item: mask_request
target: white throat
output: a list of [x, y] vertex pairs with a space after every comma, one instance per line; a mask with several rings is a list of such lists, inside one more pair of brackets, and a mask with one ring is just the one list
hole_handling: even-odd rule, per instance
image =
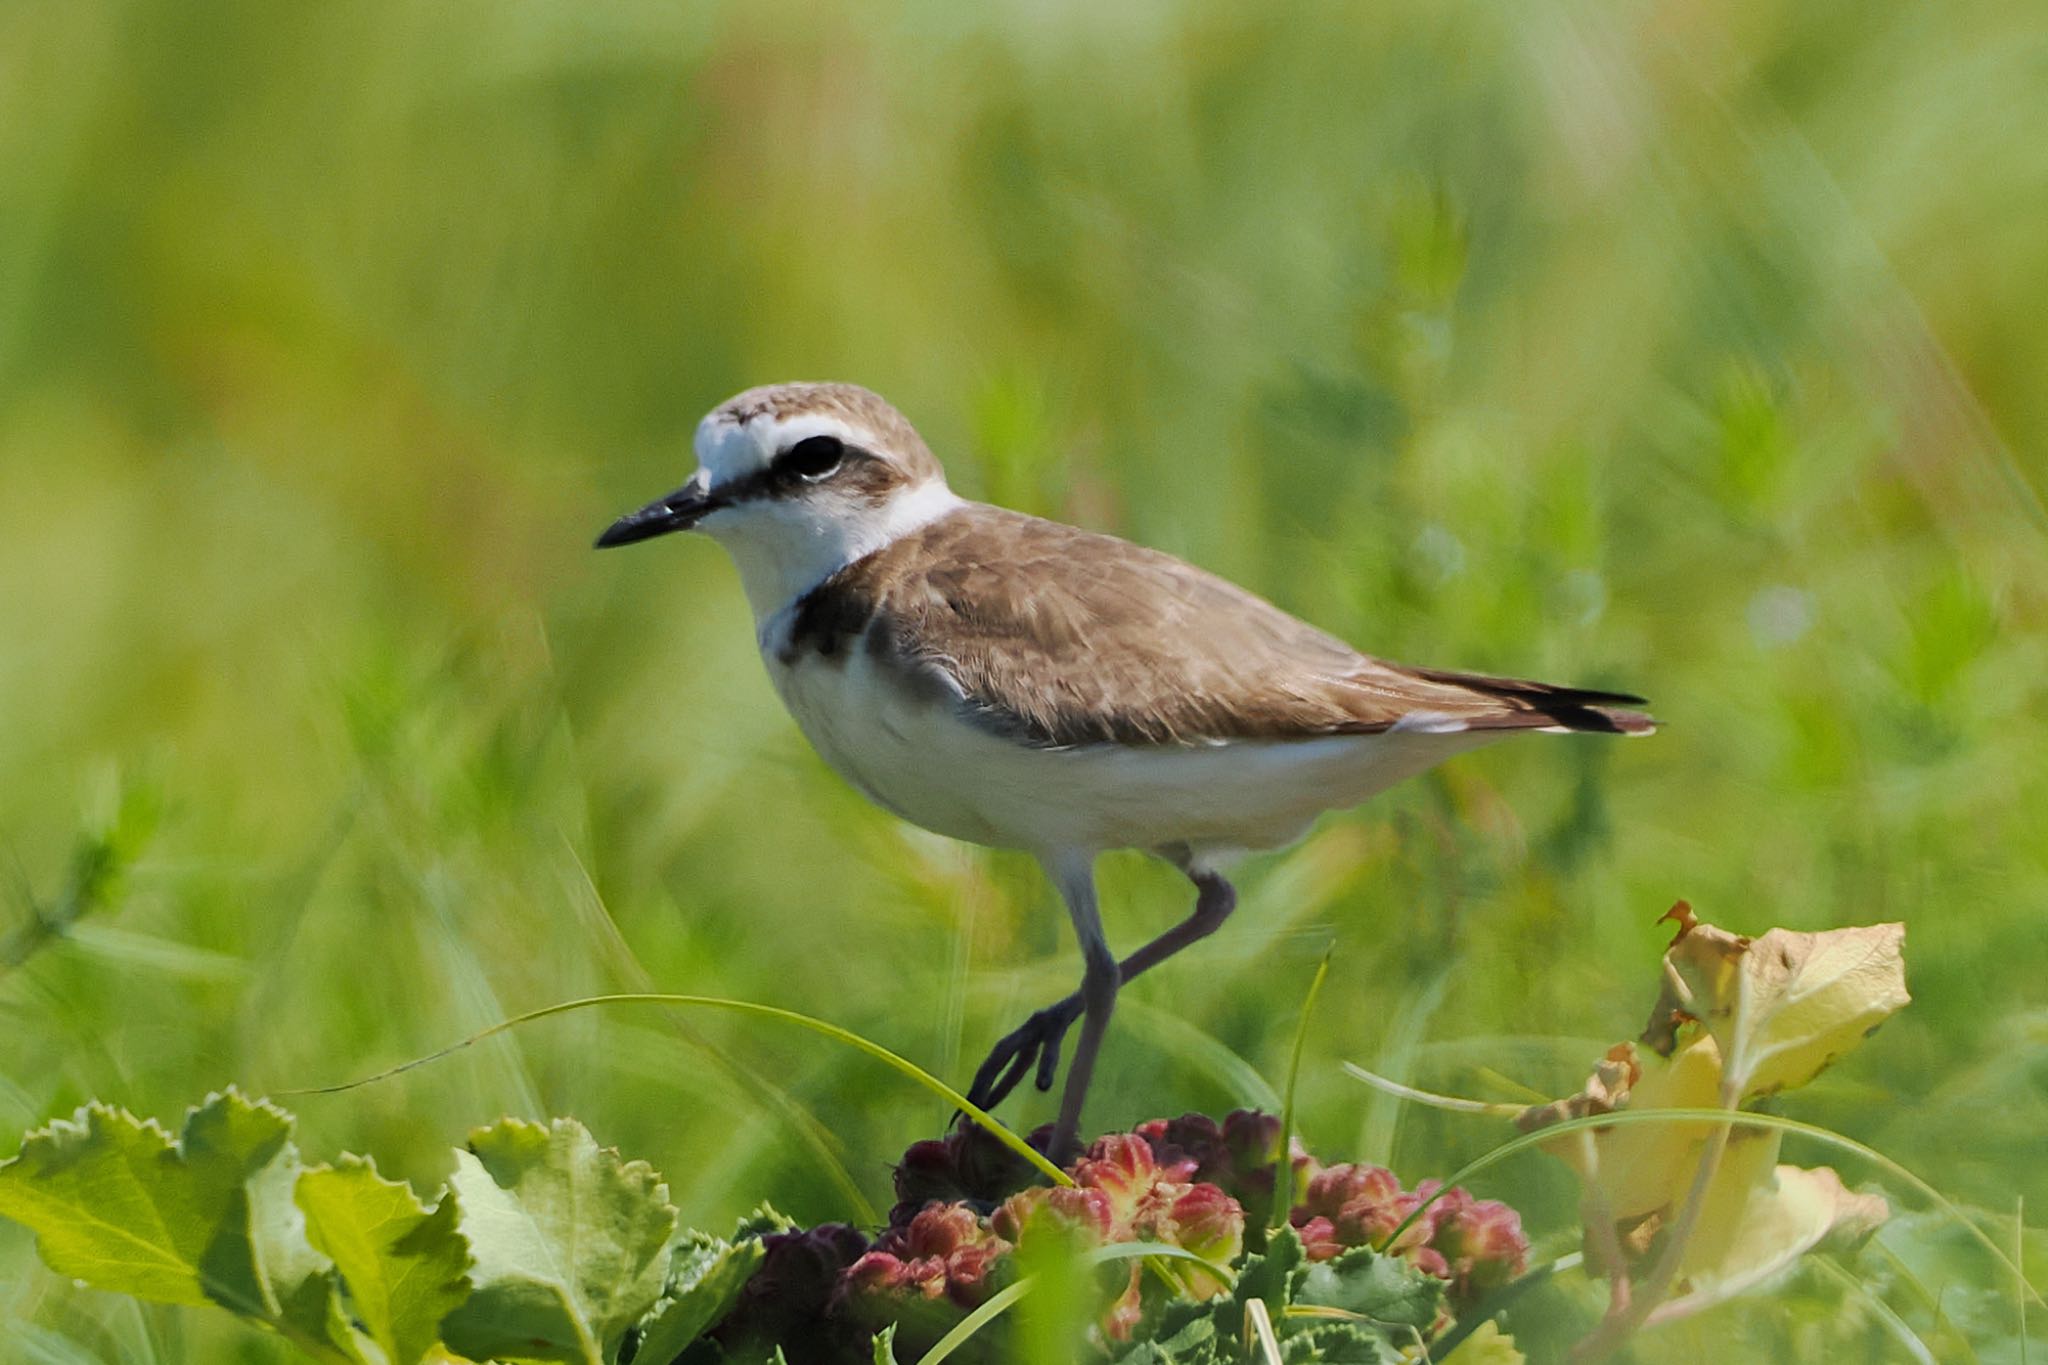
[[963, 502], [939, 479], [902, 490], [879, 507], [822, 487], [806, 498], [756, 501], [715, 513], [700, 523], [700, 528], [720, 542], [734, 560], [759, 631], [765, 641], [772, 623], [806, 594], [834, 573], [946, 515]]

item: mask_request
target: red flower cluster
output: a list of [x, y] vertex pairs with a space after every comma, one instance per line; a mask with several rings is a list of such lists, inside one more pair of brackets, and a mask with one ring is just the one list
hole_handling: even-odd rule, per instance
[[945, 1300], [964, 1310], [976, 1307], [992, 1293], [991, 1272], [1000, 1258], [1012, 1250], [1012, 1243], [999, 1236], [965, 1203], [931, 1203], [915, 1214], [906, 1226], [887, 1229], [869, 1250], [845, 1272], [841, 1291], [853, 1300], [911, 1296], [928, 1301]]
[[[1240, 1110], [1218, 1122], [1199, 1114], [1155, 1121], [1099, 1139], [1070, 1169], [1073, 1187], [1037, 1185], [1038, 1171], [982, 1129], [971, 1127], [910, 1147], [896, 1173], [897, 1206], [873, 1244], [843, 1225], [768, 1234], [765, 1260], [716, 1334], [729, 1349], [781, 1341], [790, 1360], [866, 1361], [868, 1333], [894, 1323], [899, 1349], [921, 1352], [1015, 1277], [1018, 1251], [1046, 1239], [1081, 1251], [1140, 1240], [1180, 1247], [1217, 1266], [1232, 1266], [1268, 1225], [1281, 1135], [1276, 1117]], [[1452, 1295], [1470, 1298], [1521, 1273], [1529, 1249], [1514, 1210], [1454, 1187], [1423, 1207], [1442, 1187], [1433, 1180], [1406, 1191], [1388, 1170], [1362, 1164], [1322, 1168], [1296, 1143], [1290, 1145], [1289, 1218], [1312, 1261], [1331, 1260], [1350, 1248], [1374, 1246], [1449, 1282]], [[1105, 1264], [1099, 1345], [1129, 1341], [1171, 1279], [1169, 1294], [1202, 1301], [1226, 1290], [1222, 1277], [1175, 1258], [1142, 1273], [1138, 1260]]]
[[[1150, 1241], [1179, 1246], [1219, 1266], [1229, 1266], [1243, 1249], [1245, 1214], [1239, 1203], [1214, 1184], [1190, 1180], [1199, 1163], [1184, 1155], [1162, 1164], [1146, 1137], [1134, 1134], [1111, 1134], [1099, 1139], [1069, 1171], [1076, 1183], [1072, 1188], [1035, 1187], [1009, 1197], [990, 1219], [995, 1231], [1013, 1242], [1025, 1245], [1050, 1234], [1082, 1249], [1113, 1242]], [[1118, 1271], [1122, 1287], [1101, 1318], [1102, 1334], [1111, 1341], [1126, 1341], [1143, 1316], [1141, 1266], [1134, 1261]], [[1178, 1260], [1165, 1270], [1176, 1277], [1188, 1298], [1205, 1299], [1228, 1288], [1219, 1276]]]
[[[912, 1146], [897, 1174], [899, 1201], [889, 1229], [844, 1274], [838, 1299], [845, 1314], [870, 1323], [895, 1322], [918, 1338], [985, 1301], [1010, 1274], [1009, 1255], [1021, 1244], [1053, 1236], [1081, 1250], [1114, 1242], [1155, 1241], [1180, 1246], [1220, 1266], [1228, 1266], [1242, 1251], [1245, 1220], [1243, 1207], [1216, 1185], [1191, 1180], [1201, 1161], [1185, 1154], [1162, 1164], [1145, 1137], [1121, 1133], [1101, 1138], [1070, 1170], [1075, 1186], [1021, 1188], [1033, 1172], [978, 1130]], [[1116, 1267], [1119, 1289], [1101, 1321], [1110, 1340], [1125, 1340], [1143, 1316], [1142, 1279], [1136, 1262]], [[1206, 1298], [1226, 1287], [1219, 1276], [1177, 1262], [1173, 1268], [1189, 1297]], [[1006, 1181], [1010, 1194], [985, 1218], [976, 1207]], [[926, 1201], [911, 1211], [918, 1194], [944, 1190], [957, 1202]]]
[[1523, 1271], [1529, 1247], [1516, 1211], [1499, 1201], [1477, 1200], [1459, 1186], [1444, 1191], [1440, 1181], [1427, 1180], [1408, 1192], [1386, 1168], [1347, 1163], [1325, 1169], [1311, 1178], [1304, 1201], [1289, 1216], [1311, 1260], [1330, 1260], [1349, 1248], [1369, 1246], [1407, 1258], [1418, 1268], [1451, 1282], [1452, 1294], [1465, 1299], [1507, 1282]]
[[[1262, 1232], [1269, 1220], [1273, 1206], [1273, 1180], [1279, 1152], [1281, 1121], [1277, 1116], [1250, 1110], [1235, 1110], [1220, 1123], [1206, 1115], [1190, 1113], [1175, 1119], [1159, 1119], [1142, 1124], [1135, 1131], [1149, 1142], [1161, 1163], [1193, 1162], [1191, 1180], [1213, 1184], [1231, 1196], [1244, 1208], [1249, 1229]], [[1290, 1140], [1291, 1187], [1286, 1193], [1289, 1207], [1301, 1199], [1317, 1165], [1298, 1140]]]
[[[1055, 1226], [1063, 1236], [1081, 1238], [1085, 1245], [1144, 1240], [1177, 1245], [1215, 1264], [1228, 1266], [1242, 1250], [1246, 1219], [1242, 1205], [1215, 1184], [1191, 1180], [1199, 1162], [1185, 1156], [1162, 1163], [1145, 1137], [1135, 1133], [1104, 1135], [1071, 1169], [1074, 1188], [1031, 1188], [1012, 1196], [993, 1214], [992, 1223], [998, 1233], [1020, 1243]], [[1195, 1267], [1189, 1275], [1189, 1290], [1198, 1299], [1222, 1290], [1221, 1281]]]

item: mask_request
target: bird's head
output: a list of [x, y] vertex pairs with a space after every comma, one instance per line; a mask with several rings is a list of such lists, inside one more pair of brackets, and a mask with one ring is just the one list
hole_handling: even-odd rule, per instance
[[699, 529], [723, 543], [738, 565], [751, 603], [763, 619], [826, 577], [950, 510], [958, 501], [947, 487], [941, 466], [909, 423], [886, 401], [865, 388], [843, 383], [786, 383], [747, 390], [714, 408], [698, 425], [693, 443], [698, 467], [683, 487], [614, 522], [595, 542], [601, 548], [627, 544], [675, 531]]

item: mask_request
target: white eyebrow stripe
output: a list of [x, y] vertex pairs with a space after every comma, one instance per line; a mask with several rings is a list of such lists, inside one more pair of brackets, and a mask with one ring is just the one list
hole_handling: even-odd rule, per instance
[[713, 491], [766, 470], [778, 452], [811, 436], [830, 435], [854, 447], [873, 448], [877, 443], [873, 433], [825, 413], [805, 413], [779, 420], [763, 412], [744, 422], [734, 421], [730, 414], [714, 413], [699, 423], [693, 444], [699, 465], [707, 474]]

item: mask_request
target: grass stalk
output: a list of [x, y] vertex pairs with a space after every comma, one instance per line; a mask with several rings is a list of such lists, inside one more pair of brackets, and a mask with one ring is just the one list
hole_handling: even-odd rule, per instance
[[792, 1024], [861, 1052], [909, 1078], [982, 1127], [1058, 1185], [1072, 1185], [1072, 1178], [1018, 1135], [948, 1085], [900, 1055], [845, 1028], [796, 1011], [732, 998], [666, 993], [636, 992], [585, 997], [548, 1005], [510, 1017], [433, 1052], [348, 1082], [278, 1091], [283, 1098], [344, 1093], [432, 1064], [525, 1024], [581, 1010], [616, 1006], [648, 1005], [719, 1010]]
[[1291, 1046], [1289, 1063], [1285, 1081], [1277, 1154], [1275, 1158], [1272, 1208], [1268, 1210], [1268, 1221], [1277, 1227], [1287, 1224], [1292, 1204], [1293, 1174], [1291, 1146], [1296, 1108], [1297, 1083], [1313, 1009], [1327, 976], [1334, 945], [1330, 945], [1323, 953], [1305, 996]]

